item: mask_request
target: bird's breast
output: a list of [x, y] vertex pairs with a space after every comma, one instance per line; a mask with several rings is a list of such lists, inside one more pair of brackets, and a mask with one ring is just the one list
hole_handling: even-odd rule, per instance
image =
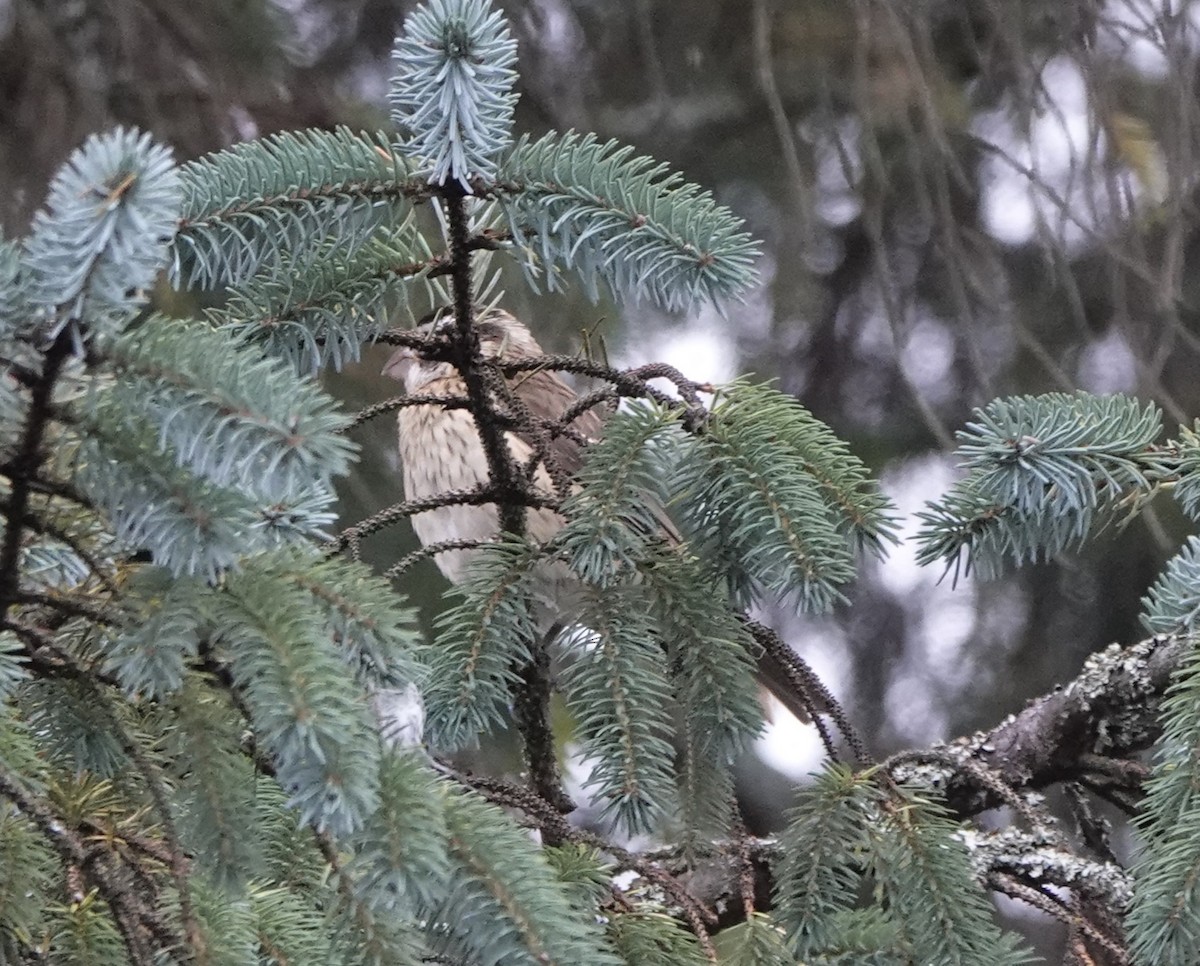
[[[466, 410], [426, 406], [403, 408], [399, 414], [399, 439], [405, 495], [411, 501], [468, 492], [489, 482], [489, 467], [475, 420]], [[471, 505], [452, 503], [412, 515], [412, 526], [423, 546], [454, 540], [486, 541], [495, 537], [499, 529], [499, 516], [495, 504]], [[545, 508], [527, 511], [526, 526], [529, 537], [542, 542], [550, 539], [564, 523], [559, 515]], [[439, 567], [450, 581], [458, 583], [473, 555], [470, 551], [456, 550], [438, 554], [436, 560]], [[519, 468], [527, 461], [532, 450], [518, 437], [506, 433], [509, 450]], [[548, 475], [540, 466], [534, 484], [548, 494], [553, 492]]]
[[410, 499], [423, 499], [448, 491], [476, 488], [488, 480], [488, 468], [485, 454], [475, 421], [467, 411], [459, 409], [447, 410], [432, 406], [402, 408], [399, 415], [400, 454], [406, 495]]

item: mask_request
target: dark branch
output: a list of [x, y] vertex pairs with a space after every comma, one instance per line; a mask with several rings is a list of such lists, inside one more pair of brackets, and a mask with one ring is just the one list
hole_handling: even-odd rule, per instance
[[[524, 500], [511, 498], [533, 491], [511, 455], [504, 431], [498, 422], [492, 386], [503, 381], [497, 370], [482, 360], [474, 320], [471, 253], [465, 199], [456, 182], [450, 182], [441, 189], [448, 217], [455, 324], [452, 340], [452, 362], [466, 383], [467, 395], [487, 460], [491, 487], [497, 491], [500, 531], [520, 537], [525, 533], [526, 507]], [[544, 799], [564, 811], [575, 808], [562, 788], [549, 712], [551, 689], [546, 641], [537, 641], [529, 665], [516, 669], [519, 677], [515, 702], [517, 723], [523, 739], [525, 755], [534, 789]], [[546, 843], [552, 845], [560, 841], [551, 835]], [[497, 378], [488, 379], [489, 369]]]
[[41, 373], [31, 388], [29, 407], [20, 441], [12, 458], [2, 470], [10, 479], [11, 488], [5, 515], [7, 524], [0, 550], [0, 620], [4, 620], [18, 597], [20, 576], [19, 572], [20, 552], [33, 484], [44, 459], [42, 449], [47, 425], [50, 421], [54, 389], [64, 366], [72, 351], [74, 336], [72, 326], [65, 325], [43, 356]]
[[[1181, 655], [1189, 645], [1185, 639], [1158, 636], [1123, 649], [1115, 644], [1090, 658], [1079, 676], [1065, 686], [1031, 701], [1024, 710], [992, 729], [958, 739], [931, 751], [961, 764], [956, 769], [944, 764], [913, 769], [917, 778], [943, 787], [948, 805], [963, 818], [1005, 803], [996, 791], [984, 786], [971, 774], [967, 763], [975, 761], [1013, 790], [1040, 789], [1056, 783], [1077, 781], [1094, 789], [1101, 785], [1136, 797], [1146, 773], [1142, 765], [1128, 760], [1149, 748], [1161, 733], [1157, 710]], [[910, 765], [897, 768], [898, 777], [905, 777]]]
[[[415, 514], [440, 507], [454, 505], [482, 505], [514, 499], [513, 494], [503, 493], [494, 484], [482, 487], [441, 493], [430, 497], [399, 502], [374, 514], [355, 525], [344, 529], [324, 548], [328, 555], [335, 555], [360, 540]], [[558, 502], [552, 498], [540, 494], [528, 488], [522, 488], [517, 497], [521, 501], [519, 505], [536, 508], [557, 508]]]

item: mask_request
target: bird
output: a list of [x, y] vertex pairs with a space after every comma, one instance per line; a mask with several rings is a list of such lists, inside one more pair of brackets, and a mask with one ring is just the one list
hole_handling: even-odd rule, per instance
[[[487, 485], [491, 478], [483, 441], [471, 410], [460, 403], [469, 393], [459, 369], [442, 354], [404, 345], [391, 354], [382, 372], [403, 384], [406, 394], [430, 400], [399, 408], [397, 438], [405, 496], [410, 501], [468, 492]], [[535, 367], [506, 376], [509, 399], [494, 399], [497, 410], [511, 418], [502, 433], [515, 468], [531, 469], [529, 484], [534, 494], [552, 499], [563, 498], [555, 479], [575, 474], [582, 466], [587, 444], [600, 438], [607, 413], [588, 407], [573, 417], [568, 426], [560, 426], [566, 412], [580, 397], [555, 371]], [[458, 541], [485, 542], [497, 536], [501, 525], [497, 505], [451, 503], [412, 514], [411, 525], [423, 547]], [[481, 360], [507, 364], [539, 359], [545, 353], [527, 326], [509, 312], [493, 306], [473, 320]], [[801, 721], [810, 721], [811, 696], [801, 695], [784, 669], [767, 655], [761, 655], [758, 668], [758, 681]], [[567, 522], [553, 507], [537, 506], [526, 508], [525, 534], [540, 545], [549, 542]], [[561, 563], [542, 568], [542, 604], [568, 600], [574, 578]], [[474, 553], [472, 549], [447, 549], [434, 555], [438, 568], [452, 584], [462, 583]], [[436, 313], [417, 330], [428, 337], [448, 336], [456, 323], [452, 316]], [[549, 438], [536, 441], [520, 428], [522, 421], [513, 410], [524, 410], [524, 420], [558, 428]], [[664, 510], [659, 507], [660, 537], [671, 546], [684, 541]], [[447, 406], [436, 400], [457, 401]]]
[[[402, 407], [398, 414], [398, 444], [405, 495], [408, 500], [426, 499], [447, 493], [468, 491], [488, 484], [491, 475], [482, 439], [470, 410], [433, 403]], [[487, 541], [499, 532], [499, 514], [495, 504], [470, 505], [452, 504], [414, 514], [410, 523], [423, 546], [458, 540]], [[383, 373], [403, 383], [407, 395], [461, 400], [467, 396], [467, 387], [457, 368], [449, 361], [427, 358], [418, 349], [402, 347], [395, 351], [383, 368]], [[603, 420], [592, 408], [575, 417], [568, 429], [553, 436], [530, 481], [532, 492], [551, 500], [567, 495], [556, 491], [550, 467], [571, 476], [583, 465], [584, 441], [598, 439]], [[483, 360], [508, 363], [539, 358], [545, 353], [528, 328], [508, 312], [494, 308], [474, 323]], [[544, 369], [520, 373], [507, 381], [513, 396], [534, 420], [558, 421], [578, 396], [556, 373]], [[535, 507], [527, 509], [525, 531], [537, 544], [549, 541], [566, 522], [553, 508]], [[461, 583], [473, 555], [470, 549], [444, 551], [434, 556], [438, 567], [451, 584]], [[518, 431], [506, 430], [504, 436], [514, 468], [527, 468], [534, 453], [534, 441]], [[446, 335], [455, 322], [450, 316], [428, 321], [418, 329], [427, 336]], [[503, 399], [494, 401], [502, 411], [509, 408]]]

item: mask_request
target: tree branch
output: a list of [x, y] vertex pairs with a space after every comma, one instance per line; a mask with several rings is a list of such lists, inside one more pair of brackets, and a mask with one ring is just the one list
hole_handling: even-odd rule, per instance
[[19, 563], [24, 527], [35, 477], [43, 459], [42, 446], [47, 425], [50, 420], [54, 388], [73, 347], [74, 334], [71, 325], [64, 325], [43, 356], [42, 372], [31, 388], [29, 407], [20, 441], [12, 458], [2, 470], [12, 481], [5, 516], [7, 524], [0, 550], [0, 621], [5, 620], [19, 593]]
[[[1004, 720], [998, 726], [936, 747], [932, 750], [947, 759], [939, 764], [903, 765], [894, 772], [898, 779], [909, 777], [942, 788], [950, 808], [963, 818], [1003, 804], [1002, 797], [970, 776], [966, 763], [979, 763], [1013, 790], [1040, 789], [1059, 782], [1080, 781], [1095, 788], [1111, 785], [1119, 790], [1139, 792], [1144, 770], [1127, 767], [1127, 759], [1149, 748], [1161, 733], [1157, 711], [1173, 672], [1189, 643], [1186, 638], [1157, 636], [1128, 647], [1113, 645], [1089, 658], [1080, 674], [1065, 686], [1031, 701], [1023, 711]], [[949, 761], [961, 762], [960, 768], [951, 767]]]
[[[478, 335], [474, 325], [470, 236], [465, 200], [458, 182], [448, 181], [441, 190], [448, 217], [456, 330], [451, 341], [452, 360], [466, 384], [467, 395], [487, 460], [491, 488], [497, 491], [500, 532], [523, 536], [526, 525], [526, 502], [517, 498], [532, 491], [512, 456], [503, 428], [498, 424], [493, 397], [479, 352]], [[514, 701], [515, 715], [522, 738], [531, 781], [537, 794], [562, 812], [573, 810], [574, 805], [562, 786], [549, 714], [551, 687], [546, 640], [533, 641], [531, 658], [527, 665], [516, 669], [519, 678]], [[551, 834], [546, 844], [556, 845], [562, 840]]]

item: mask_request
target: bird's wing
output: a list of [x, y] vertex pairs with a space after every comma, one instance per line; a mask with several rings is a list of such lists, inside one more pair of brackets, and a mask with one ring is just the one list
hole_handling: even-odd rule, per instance
[[[556, 424], [567, 410], [580, 397], [557, 374], [544, 370], [536, 370], [527, 374], [519, 374], [509, 380], [515, 396], [527, 407], [534, 418]], [[568, 473], [574, 475], [582, 466], [585, 449], [580, 440], [595, 441], [602, 433], [605, 416], [598, 407], [594, 407], [577, 416], [568, 427], [572, 432], [559, 434], [551, 441], [549, 458]], [[669, 542], [676, 545], [683, 541], [680, 533], [662, 505], [647, 494], [647, 502], [662, 532]]]
[[600, 438], [604, 422], [594, 407], [574, 418], [569, 427], [560, 427], [559, 423], [565, 413], [580, 397], [556, 373], [546, 370], [535, 370], [510, 377], [508, 384], [514, 396], [529, 412], [532, 417], [548, 427], [558, 427], [559, 431], [550, 442], [546, 459], [566, 474], [574, 475], [582, 467], [585, 444]]

